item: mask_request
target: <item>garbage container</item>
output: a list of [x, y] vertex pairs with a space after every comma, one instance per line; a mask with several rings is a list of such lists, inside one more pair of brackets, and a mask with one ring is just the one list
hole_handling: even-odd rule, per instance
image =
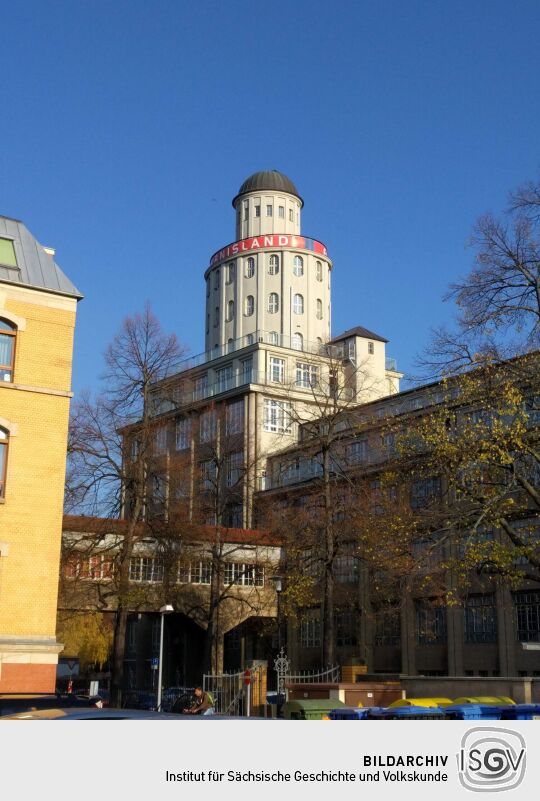
[[449, 720], [501, 720], [502, 706], [494, 704], [462, 703], [464, 704], [454, 704], [444, 708], [444, 713]]
[[501, 709], [501, 720], [540, 720], [540, 704], [512, 704], [514, 705], [502, 706]]
[[296, 720], [317, 720], [330, 719], [330, 713], [337, 708], [346, 706], [345, 704], [335, 699], [324, 698], [320, 699], [309, 699], [289, 701], [284, 705], [284, 715], [285, 719]]
[[411, 719], [434, 720], [445, 720], [444, 712], [440, 707], [405, 706], [401, 707], [385, 708], [375, 709], [371, 710], [370, 719], [387, 720]]
[[372, 708], [363, 708], [342, 706], [331, 710], [328, 717], [332, 720], [363, 720], [368, 719]]
[[399, 699], [390, 704], [388, 708], [398, 708], [407, 706], [426, 707], [440, 707], [450, 705], [454, 703], [453, 701], [447, 698], [429, 697], [423, 698], [413, 698]]
[[515, 703], [511, 698], [504, 696], [472, 696], [470, 697], [461, 697], [457, 698], [453, 701], [453, 705], [471, 704], [492, 705], [492, 704], [499, 705], [510, 705]]

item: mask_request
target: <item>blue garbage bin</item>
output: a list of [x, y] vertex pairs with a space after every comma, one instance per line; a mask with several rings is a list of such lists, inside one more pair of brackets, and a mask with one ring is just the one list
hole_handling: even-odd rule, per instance
[[540, 704], [514, 704], [516, 705], [501, 706], [501, 720], [540, 720]]
[[411, 706], [409, 707], [400, 707], [373, 709], [370, 719], [389, 720], [421, 719], [422, 720], [445, 720], [444, 711], [438, 707], [427, 707]]
[[443, 714], [450, 720], [501, 720], [501, 714], [502, 706], [493, 704], [457, 704], [445, 707]]
[[332, 710], [329, 715], [331, 720], [365, 720], [370, 718], [370, 714], [373, 708], [341, 707]]

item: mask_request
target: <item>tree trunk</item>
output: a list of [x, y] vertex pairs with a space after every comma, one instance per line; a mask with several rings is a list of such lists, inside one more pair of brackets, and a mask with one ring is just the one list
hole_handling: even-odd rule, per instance
[[329, 452], [327, 448], [323, 452], [324, 511], [324, 561], [323, 594], [322, 646], [323, 667], [335, 665], [335, 633], [334, 610], [334, 582], [333, 567], [335, 552], [335, 544], [330, 477], [330, 465]]

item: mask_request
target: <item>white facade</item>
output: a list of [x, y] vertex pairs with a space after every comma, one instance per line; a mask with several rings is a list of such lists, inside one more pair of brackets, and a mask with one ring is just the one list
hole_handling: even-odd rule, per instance
[[[331, 276], [332, 264], [322, 243], [302, 236], [300, 221], [303, 202], [295, 193], [266, 189], [239, 193], [233, 202], [236, 213], [236, 240], [214, 255], [206, 272], [206, 350], [217, 354], [223, 349], [237, 349], [239, 340], [245, 346], [260, 341], [301, 350], [308, 343], [323, 345], [331, 338]], [[272, 184], [272, 173], [261, 173], [270, 176], [268, 185]]]

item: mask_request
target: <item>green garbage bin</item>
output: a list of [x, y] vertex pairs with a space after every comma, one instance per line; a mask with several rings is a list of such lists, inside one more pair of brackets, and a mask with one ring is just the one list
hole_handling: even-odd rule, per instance
[[290, 701], [286, 702], [284, 706], [284, 713], [285, 719], [294, 720], [317, 720], [330, 719], [330, 712], [335, 709], [341, 706], [345, 706], [344, 703], [335, 699], [321, 698], [323, 699], [309, 699]]

